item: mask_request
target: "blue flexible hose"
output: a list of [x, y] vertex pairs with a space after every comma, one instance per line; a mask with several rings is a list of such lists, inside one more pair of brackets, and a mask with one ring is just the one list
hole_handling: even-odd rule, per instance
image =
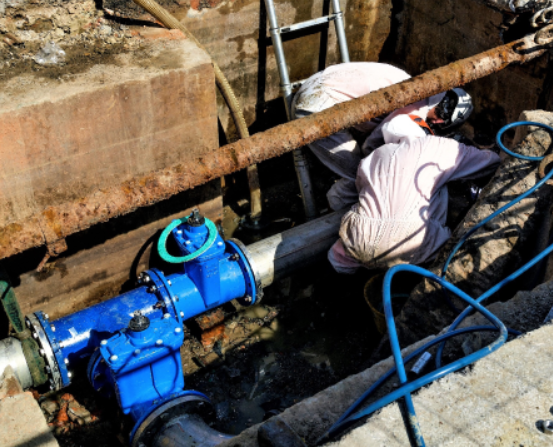
[[[531, 188], [481, 221], [466, 233], [461, 238], [450, 253], [444, 265], [440, 276], [444, 277], [453, 258], [457, 253], [463, 244], [479, 229], [500, 214], [507, 210], [527, 197], [546, 183], [553, 175], [552, 169], [543, 179]], [[501, 150], [515, 158], [531, 161], [541, 161], [546, 156], [531, 157], [516, 153], [506, 148], [502, 141], [503, 134], [508, 130], [518, 127], [530, 125], [542, 128], [548, 130], [553, 133], [553, 128], [542, 123], [523, 121], [507, 124], [497, 132], [496, 141]], [[453, 310], [459, 312], [459, 311], [451, 301], [446, 292], [444, 297]]]
[[[318, 439], [317, 444], [326, 438], [330, 438], [333, 434], [342, 429], [348, 424], [353, 422], [365, 416], [365, 411], [354, 413], [357, 408], [361, 405], [378, 389], [389, 379], [396, 373], [396, 368], [392, 367], [385, 373], [343, 413], [339, 419]], [[407, 363], [434, 346], [444, 341], [457, 336], [477, 332], [484, 332], [497, 331], [496, 326], [473, 326], [455, 330], [438, 336], [421, 347], [412, 352], [403, 359], [404, 363]], [[508, 329], [509, 334], [516, 336], [521, 335], [519, 331]]]
[[[487, 217], [468, 231], [459, 241], [455, 246], [449, 255], [442, 269], [441, 277], [444, 277], [451, 261], [465, 241], [480, 228], [498, 215], [504, 212], [530, 195], [546, 183], [553, 175], [553, 168], [534, 186], [522, 194]], [[518, 154], [506, 148], [502, 141], [503, 134], [508, 130], [518, 127], [530, 125], [545, 129], [553, 134], [553, 128], [545, 124], [541, 123], [525, 121], [521, 121], [506, 125], [497, 133], [496, 142], [502, 151], [516, 158], [531, 161], [539, 161], [544, 160], [545, 156], [532, 157]], [[491, 288], [479, 297], [476, 301], [481, 302], [488, 298], [507, 284], [511, 282], [550, 253], [552, 246], [550, 245], [547, 249], [524, 266]], [[470, 313], [471, 310], [469, 306], [460, 314], [450, 327], [450, 331], [454, 331]], [[444, 341], [438, 349], [435, 360], [437, 369], [441, 366], [442, 357], [446, 342]]]
[[[409, 265], [397, 265], [389, 269], [385, 276], [383, 284], [383, 303], [390, 342], [395, 365], [378, 380], [348, 409], [318, 441], [326, 439], [348, 424], [376, 411], [400, 398], [405, 398], [408, 414], [408, 421], [417, 445], [421, 447], [426, 446], [419, 426], [411, 395], [412, 392], [450, 373], [465, 367], [495, 351], [505, 343], [509, 332], [519, 335], [518, 331], [510, 330], [494, 315], [484, 307], [480, 303], [514, 280], [523, 273], [538, 263], [553, 251], [553, 244], [529, 262], [488, 290], [475, 300], [455, 286], [449, 283], [443, 278], [451, 261], [464, 242], [476, 231], [495, 217], [530, 195], [544, 184], [553, 176], [553, 169], [544, 178], [533, 187], [486, 218], [467, 232], [455, 246], [448, 258], [439, 276], [420, 267]], [[391, 282], [395, 274], [402, 271], [412, 272], [438, 283], [446, 291], [452, 292], [468, 304], [467, 308], [457, 317], [447, 332], [421, 347], [403, 359], [401, 355], [401, 349], [395, 324], [392, 307]], [[488, 346], [445, 366], [441, 366], [441, 359], [446, 341], [455, 336], [470, 332], [499, 330], [499, 337]], [[436, 370], [429, 373], [411, 382], [408, 381], [405, 369], [405, 363], [436, 344], [440, 344], [436, 356]], [[395, 372], [398, 376], [402, 386], [378, 400], [359, 412], [352, 414], [360, 405]], [[503, 127], [497, 134], [497, 142], [500, 148], [510, 155], [524, 160], [539, 161], [545, 157], [531, 157], [517, 154], [506, 148], [501, 140], [503, 135], [507, 130], [524, 125], [531, 125], [546, 129], [553, 134], [553, 128], [542, 123], [528, 122], [517, 122]], [[455, 330], [472, 310], [476, 310], [491, 322], [493, 326], [477, 326]]]

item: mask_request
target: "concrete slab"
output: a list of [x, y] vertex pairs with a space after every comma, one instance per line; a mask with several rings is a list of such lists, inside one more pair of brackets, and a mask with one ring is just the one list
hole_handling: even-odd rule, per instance
[[162, 30], [141, 40], [138, 48], [113, 54], [103, 62], [89, 66], [84, 72], [78, 59], [62, 67], [64, 75], [48, 77], [42, 72], [2, 77], [0, 81], [0, 152], [3, 162], [0, 168], [0, 226], [19, 221], [38, 211], [86, 196], [97, 190], [120, 184], [135, 177], [168, 167], [195, 161], [218, 149], [217, 117], [214, 74], [210, 57], [179, 32]]
[[60, 447], [52, 434], [36, 401], [30, 392], [26, 392], [12, 397], [8, 397], [0, 401], [0, 444], [4, 447]]
[[[553, 325], [547, 325], [509, 343], [499, 350], [478, 362], [471, 368], [459, 373], [452, 374], [422, 390], [413, 398], [427, 446], [553, 446], [553, 437], [542, 432], [539, 428], [541, 420], [552, 418], [550, 410], [553, 405]], [[411, 446], [398, 404], [394, 403], [385, 408], [362, 426], [352, 431], [340, 440], [326, 445], [334, 447], [381, 446]]]
[[52, 434], [48, 426], [41, 410], [36, 400], [30, 392], [23, 392], [10, 366], [5, 371], [0, 380], [0, 445], [3, 447], [58, 447], [59, 445]]

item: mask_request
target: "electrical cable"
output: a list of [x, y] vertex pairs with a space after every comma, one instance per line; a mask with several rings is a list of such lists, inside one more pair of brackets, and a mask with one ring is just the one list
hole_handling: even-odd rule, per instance
[[[420, 267], [406, 264], [393, 266], [385, 275], [383, 286], [383, 302], [390, 343], [395, 365], [371, 386], [330, 428], [317, 442], [318, 443], [328, 438], [346, 425], [376, 411], [400, 398], [405, 398], [409, 424], [417, 446], [421, 447], [426, 446], [421, 432], [411, 396], [412, 392], [436, 380], [465, 367], [495, 351], [506, 342], [508, 333], [520, 335], [518, 331], [507, 329], [499, 319], [484, 307], [480, 303], [514, 280], [553, 252], [553, 244], [516, 271], [492, 287], [475, 300], [458, 288], [443, 278], [451, 261], [464, 242], [476, 231], [495, 217], [530, 195], [548, 181], [553, 175], [553, 169], [533, 187], [481, 221], [467, 232], [456, 245], [448, 257], [440, 277]], [[445, 333], [426, 344], [403, 359], [392, 308], [391, 282], [395, 273], [405, 271], [417, 274], [438, 283], [443, 289], [456, 295], [468, 304]], [[499, 330], [500, 334], [496, 340], [486, 347], [444, 366], [441, 365], [441, 359], [446, 341], [453, 337], [466, 333], [492, 330]], [[427, 374], [409, 383], [405, 369], [405, 363], [436, 344], [440, 344], [436, 356], [436, 369]], [[352, 414], [360, 405], [394, 373], [398, 375], [401, 386], [357, 413]], [[502, 141], [503, 134], [508, 130], [519, 126], [530, 125], [545, 129], [553, 134], [553, 128], [541, 123], [523, 121], [510, 124], [499, 130], [496, 139], [499, 147], [505, 152], [514, 157], [530, 161], [539, 161], [546, 157], [531, 157], [515, 153], [506, 148]], [[477, 310], [495, 326], [477, 326], [455, 330], [472, 310]]]

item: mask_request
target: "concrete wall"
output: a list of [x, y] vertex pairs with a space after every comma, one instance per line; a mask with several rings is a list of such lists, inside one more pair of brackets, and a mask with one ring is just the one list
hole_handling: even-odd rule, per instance
[[136, 176], [177, 164], [195, 161], [199, 156], [206, 155], [218, 148], [214, 79], [213, 70], [208, 56], [187, 40], [180, 38], [173, 40], [146, 41], [135, 52], [117, 55], [107, 64], [96, 64], [84, 73], [76, 73], [62, 82], [26, 72], [0, 83], [0, 226], [22, 219], [49, 206], [76, 200], [92, 193], [97, 189], [117, 185]]
[[[10, 72], [23, 65], [22, 72], [36, 69], [28, 61], [45, 41], [53, 40], [72, 53], [96, 53], [98, 48], [106, 54], [129, 50], [128, 39], [135, 33], [156, 25], [152, 18], [130, 0], [106, 0], [102, 2], [104, 10], [99, 10], [92, 1], [24, 0], [0, 0], [0, 59], [10, 63]], [[241, 102], [248, 124], [257, 130], [269, 119], [266, 115], [266, 103], [279, 97], [279, 80], [272, 48], [268, 36], [264, 0], [158, 0], [188, 27], [222, 68]], [[389, 32], [392, 0], [339, 0], [345, 15], [347, 36], [352, 60], [376, 60]], [[303, 79], [319, 70], [320, 33], [285, 43], [285, 49], [293, 80]], [[324, 9], [329, 9], [329, 0], [276, 1], [277, 14], [282, 25], [321, 16]], [[339, 61], [333, 24], [330, 25], [327, 65]], [[218, 112], [223, 128], [230, 131], [229, 138], [233, 137], [233, 126], [226, 107], [219, 96]], [[4, 39], [9, 33], [25, 43], [21, 46]], [[87, 51], [83, 44], [94, 51]]]
[[[436, 2], [431, 2], [424, 0], [394, 0], [396, 20], [392, 34], [396, 40], [382, 56], [402, 66], [413, 75], [421, 73], [486, 50], [515, 39], [531, 31], [527, 25], [528, 18], [521, 18], [517, 23], [509, 23], [512, 17], [486, 5], [484, 1], [472, 0], [451, 0]], [[524, 66], [511, 66], [501, 72], [472, 83], [465, 88], [474, 96], [476, 110], [471, 120], [472, 124], [484, 131], [492, 133], [508, 122], [515, 121], [523, 110], [542, 109], [551, 110], [553, 104], [552, 85], [551, 54], [546, 55]]]

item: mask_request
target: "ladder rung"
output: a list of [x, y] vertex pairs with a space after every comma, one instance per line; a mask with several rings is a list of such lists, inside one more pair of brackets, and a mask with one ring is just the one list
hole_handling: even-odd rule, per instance
[[312, 27], [332, 21], [336, 19], [336, 14], [331, 14], [331, 15], [318, 18], [302, 22], [279, 28], [280, 33], [286, 33]]

